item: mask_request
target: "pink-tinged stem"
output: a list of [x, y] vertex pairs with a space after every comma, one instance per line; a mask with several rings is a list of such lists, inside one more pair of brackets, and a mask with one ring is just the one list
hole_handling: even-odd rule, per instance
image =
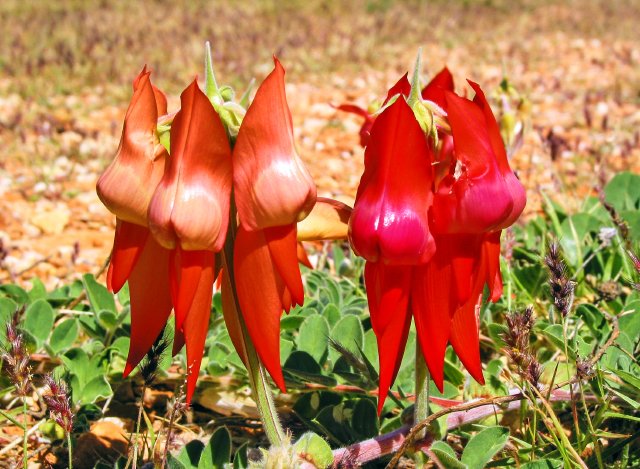
[[[400, 428], [391, 432], [357, 443], [345, 448], [340, 448], [333, 451], [334, 461], [333, 467], [358, 467], [365, 463], [398, 451], [405, 441], [407, 435], [411, 429], [410, 425], [405, 425]], [[527, 398], [515, 389], [510, 391], [509, 395], [514, 397], [514, 400], [501, 406], [489, 402], [479, 407], [465, 410], [451, 412], [447, 417], [447, 429], [452, 430], [475, 421], [506, 411], [519, 409], [521, 400]], [[549, 400], [553, 402], [571, 401], [571, 392], [560, 389], [552, 391]], [[416, 444], [417, 449], [428, 450], [433, 442], [433, 436], [427, 433], [427, 436]], [[314, 465], [310, 463], [303, 463], [300, 468], [307, 469], [314, 469]], [[589, 401], [597, 400], [597, 396], [586, 395], [585, 399]], [[472, 400], [458, 405], [465, 405], [473, 403]]]

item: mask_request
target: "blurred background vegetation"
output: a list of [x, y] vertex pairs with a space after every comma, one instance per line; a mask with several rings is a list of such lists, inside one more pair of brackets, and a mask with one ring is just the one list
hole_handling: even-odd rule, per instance
[[157, 72], [156, 81], [170, 93], [178, 93], [192, 74], [201, 73], [199, 64], [194, 58], [202, 56], [203, 41], [212, 41], [217, 68], [231, 83], [247, 80], [269, 66], [271, 53], [286, 61], [292, 80], [322, 80], [335, 71], [359, 73], [368, 68], [405, 70], [420, 45], [439, 55], [436, 60], [425, 59], [437, 68], [453, 49], [465, 49], [468, 68], [488, 63], [509, 65], [510, 59], [537, 62], [553, 52], [544, 46], [544, 35], [563, 34], [567, 41], [577, 37], [598, 37], [605, 41], [615, 39], [638, 39], [639, 2], [620, 0], [573, 0], [557, 2], [546, 0], [432, 0], [278, 1], [144, 0], [133, 2], [126, 0], [67, 0], [45, 1], [3, 0], [0, 4], [0, 79], [9, 89], [25, 96], [40, 97], [53, 93], [70, 93], [86, 87], [124, 87], [145, 62]]

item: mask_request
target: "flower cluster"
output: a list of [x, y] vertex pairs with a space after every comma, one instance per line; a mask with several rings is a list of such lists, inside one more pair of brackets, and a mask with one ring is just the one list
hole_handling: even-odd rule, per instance
[[380, 409], [398, 371], [413, 316], [421, 349], [432, 377], [439, 389], [443, 388], [444, 353], [449, 342], [474, 379], [483, 382], [479, 350], [479, 309], [485, 284], [489, 289], [489, 298], [494, 302], [501, 296], [502, 284], [499, 261], [501, 231], [514, 223], [524, 208], [526, 198], [524, 189], [510, 167], [498, 125], [483, 92], [477, 84], [468, 81], [475, 93], [473, 101], [455, 94], [452, 75], [445, 67], [424, 89], [419, 90], [416, 79], [411, 85], [406, 75], [389, 90], [386, 101], [377, 115], [367, 115], [360, 138], [365, 146], [365, 170], [360, 182], [352, 215], [349, 222], [349, 237], [355, 252], [366, 259], [365, 280], [373, 329], [377, 337], [380, 361]]
[[[186, 345], [188, 376], [186, 397], [188, 403], [194, 393], [209, 322], [214, 281], [220, 276], [225, 320], [234, 344], [246, 364], [246, 353], [242, 332], [245, 325], [261, 361], [282, 390], [285, 385], [279, 359], [279, 329], [281, 312], [303, 303], [303, 288], [298, 265], [298, 223], [309, 215], [315, 207], [320, 207], [301, 230], [303, 237], [335, 238], [345, 236], [348, 207], [336, 202], [317, 198], [315, 185], [294, 147], [292, 121], [285, 94], [283, 66], [274, 57], [275, 67], [259, 87], [251, 105], [245, 110], [209, 79], [206, 95], [195, 80], [181, 93], [181, 109], [167, 116], [167, 98], [150, 82], [150, 73], [145, 67], [133, 83], [134, 94], [126, 114], [122, 137], [117, 154], [97, 182], [98, 195], [107, 208], [116, 215], [116, 233], [107, 278], [108, 288], [116, 293], [128, 280], [131, 300], [131, 343], [125, 371], [125, 377], [141, 361], [164, 327], [173, 309], [175, 317], [174, 353]], [[317, 220], [327, 218], [334, 223], [316, 225]]]
[[6, 343], [0, 351], [0, 358], [3, 364], [2, 368], [4, 372], [14, 386], [18, 395], [22, 397], [26, 397], [32, 392], [33, 388], [30, 361], [30, 356], [27, 350], [24, 337], [18, 326], [21, 318], [24, 312], [24, 307], [20, 307], [14, 312], [10, 320], [5, 323]]
[[51, 414], [52, 419], [68, 433], [72, 433], [73, 427], [74, 414], [71, 409], [69, 391], [64, 382], [55, 380], [51, 374], [45, 375], [45, 381], [47, 385], [47, 392], [42, 396]]

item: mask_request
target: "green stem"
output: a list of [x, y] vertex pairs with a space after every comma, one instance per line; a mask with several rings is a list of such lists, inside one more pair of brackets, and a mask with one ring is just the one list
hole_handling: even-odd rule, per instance
[[67, 432], [66, 436], [68, 448], [68, 469], [73, 469], [72, 456], [72, 450], [71, 433]]
[[[414, 416], [414, 425], [415, 425], [424, 420], [429, 416], [429, 372], [418, 342], [416, 340], [415, 359], [415, 393]], [[426, 428], [417, 435], [417, 439], [423, 439], [426, 435]]]
[[[578, 420], [576, 403], [574, 397], [573, 386], [569, 386], [571, 401], [572, 415], [574, 422], [575, 431], [576, 435], [576, 441], [579, 451], [582, 452], [582, 445], [581, 443], [582, 439]], [[566, 360], [567, 379], [569, 379], [571, 375], [570, 364], [569, 365], [570, 358], [568, 354], [568, 336], [567, 332], [568, 324], [568, 320], [567, 316], [562, 316], [562, 328], [563, 332], [564, 352]]]
[[144, 402], [144, 398], [146, 390], [146, 383], [142, 390], [142, 396], [140, 400], [137, 419], [135, 432], [134, 437], [133, 445], [134, 447], [132, 463], [132, 468], [135, 469], [137, 468], [138, 448], [138, 440], [140, 432], [141, 420]]
[[232, 197], [229, 228], [222, 256], [223, 267], [226, 271], [228, 279], [233, 295], [237, 319], [242, 337], [243, 351], [247, 360], [246, 364], [249, 377], [249, 381], [253, 396], [262, 419], [263, 426], [267, 437], [271, 445], [280, 446], [286, 436], [279, 419], [264, 367], [260, 361], [247, 329], [238, 300], [234, 277], [233, 256], [234, 251], [236, 228], [235, 224], [236, 216], [235, 205]]
[[599, 469], [604, 469], [604, 465], [603, 463], [600, 444], [595, 431], [584, 396], [584, 391], [583, 386], [581, 381], [578, 381], [579, 386], [580, 390], [581, 401], [583, 406], [590, 434], [591, 439], [593, 443], [597, 461]]
[[24, 421], [23, 426], [23, 465], [24, 469], [27, 469], [28, 465], [28, 442], [27, 421], [28, 411], [26, 397], [22, 397], [23, 409], [23, 417]]

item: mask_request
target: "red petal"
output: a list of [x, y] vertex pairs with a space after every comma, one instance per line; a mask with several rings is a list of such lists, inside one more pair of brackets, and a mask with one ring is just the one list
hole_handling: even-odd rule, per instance
[[195, 81], [181, 95], [181, 109], [174, 118], [171, 128], [171, 153], [164, 176], [158, 185], [149, 207], [149, 225], [153, 234], [164, 247], [172, 248], [179, 244], [185, 249], [219, 251], [224, 244], [228, 223], [232, 174], [231, 151], [226, 132], [218, 115]]
[[501, 136], [499, 127], [491, 108], [482, 90], [478, 84], [471, 81], [468, 81], [476, 93], [473, 101], [483, 110], [492, 147], [497, 158], [498, 165], [507, 185], [513, 201], [513, 206], [509, 217], [500, 226], [500, 228], [505, 228], [513, 224], [522, 212], [526, 204], [526, 192], [523, 186], [513, 172], [509, 164], [504, 143]]
[[454, 350], [467, 370], [479, 383], [484, 384], [484, 379], [479, 349], [479, 329], [478, 316], [481, 299], [481, 295], [477, 295], [472, 298], [461, 308], [457, 310], [451, 322], [451, 330], [449, 339]]
[[116, 293], [120, 290], [129, 277], [146, 243], [149, 233], [148, 228], [139, 225], [116, 219], [116, 226], [113, 249], [111, 255], [110, 262], [107, 274], [107, 286], [110, 292]]
[[423, 89], [421, 94], [423, 99], [432, 101], [442, 108], [446, 110], [446, 105], [445, 90], [452, 91], [454, 90], [454, 84], [453, 77], [447, 67], [444, 67]]
[[398, 81], [398, 82], [391, 87], [388, 92], [385, 101], [383, 102], [383, 106], [387, 104], [390, 100], [394, 96], [399, 94], [405, 97], [408, 97], [411, 91], [411, 85], [408, 79], [408, 73], [405, 73]]
[[178, 354], [181, 350], [184, 347], [185, 343], [184, 331], [180, 329], [175, 329], [174, 332], [174, 338], [172, 350], [172, 356], [174, 356]]
[[451, 264], [445, 256], [436, 251], [434, 258], [428, 265], [415, 267], [411, 293], [411, 307], [413, 312], [419, 343], [432, 378], [440, 391], [443, 392], [444, 368], [444, 357], [449, 337], [451, 320], [457, 308], [457, 300], [454, 271]]
[[280, 362], [280, 319], [283, 309], [282, 300], [284, 284], [272, 260], [268, 244], [263, 231], [247, 231], [240, 226], [238, 230], [235, 242], [234, 263], [234, 275], [238, 300], [249, 334], [262, 363], [270, 374], [278, 387], [285, 393], [286, 390]]
[[[291, 225], [268, 228], [264, 230], [264, 235], [269, 247], [271, 258], [278, 272], [291, 296], [289, 303], [293, 302], [295, 304], [302, 305], [304, 301], [304, 291], [297, 256], [297, 237], [296, 224]], [[285, 311], [291, 309], [285, 306]]]
[[499, 169], [489, 136], [483, 112], [474, 103], [450, 92], [446, 92], [448, 116], [453, 135], [455, 157], [460, 167], [458, 180], [452, 181], [450, 187], [441, 184], [435, 197], [432, 213], [436, 229], [440, 232], [457, 233], [477, 233], [489, 231], [502, 224], [509, 217], [513, 207], [513, 200], [509, 189]]
[[[196, 260], [196, 264], [202, 266], [198, 270], [199, 274], [192, 299], [185, 319], [183, 328], [187, 359], [187, 382], [186, 403], [189, 404], [194, 393], [202, 359], [211, 313], [211, 301], [215, 277], [214, 258], [213, 253], [209, 251], [196, 251], [188, 253], [189, 261]], [[182, 256], [189, 251], [183, 251]]]
[[502, 279], [500, 269], [500, 241], [501, 231], [494, 232], [485, 234], [483, 242], [483, 251], [482, 255], [487, 259], [485, 261], [487, 266], [486, 281], [490, 290], [490, 300], [494, 302], [498, 301], [502, 294]]
[[369, 146], [365, 149], [365, 170], [359, 185], [354, 208], [349, 223], [349, 237], [355, 251], [368, 261], [395, 264], [419, 264], [427, 262], [434, 253], [435, 244], [429, 229], [428, 210], [432, 202], [432, 174], [431, 165], [433, 156], [423, 132], [404, 99], [399, 99], [378, 117], [373, 127]]
[[149, 236], [140, 256], [129, 277], [131, 320], [130, 347], [124, 372], [125, 378], [149, 350], [166, 324], [167, 320], [172, 309], [169, 281], [169, 251], [161, 247], [152, 236]]
[[311, 211], [316, 199], [316, 187], [310, 175], [297, 154], [294, 143], [292, 121], [286, 98], [284, 84], [284, 69], [274, 57], [275, 68], [265, 79], [257, 91], [256, 95], [243, 120], [233, 152], [233, 174], [235, 199], [240, 220], [245, 229], [256, 230], [274, 226], [289, 225], [302, 219]]
[[365, 281], [372, 326], [377, 338], [380, 372], [378, 411], [380, 413], [390, 389], [397, 375], [403, 355], [411, 322], [411, 315], [408, 307], [411, 282], [411, 267], [404, 267], [386, 266], [379, 263], [367, 262], [365, 266]]

